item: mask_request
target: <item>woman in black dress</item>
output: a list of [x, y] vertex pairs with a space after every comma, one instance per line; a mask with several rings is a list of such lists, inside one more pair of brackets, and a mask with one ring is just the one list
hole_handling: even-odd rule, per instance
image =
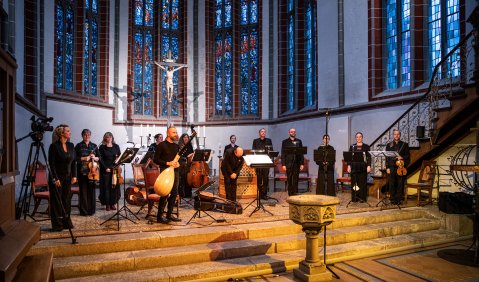
[[55, 133], [58, 138], [56, 142], [52, 143], [49, 148], [48, 155], [48, 161], [50, 165], [52, 185], [50, 185], [50, 207], [49, 207], [52, 226], [52, 231], [57, 232], [67, 228], [74, 228], [70, 218], [71, 208], [71, 185], [77, 181], [76, 158], [74, 148], [74, 144], [68, 141], [71, 136], [71, 131], [68, 125], [62, 124], [55, 128]]
[[79, 189], [79, 205], [80, 215], [85, 216], [95, 214], [96, 204], [95, 177], [89, 178], [89, 173], [90, 171], [89, 164], [93, 161], [97, 162], [99, 160], [97, 150], [97, 145], [91, 142], [91, 131], [88, 129], [84, 129], [81, 134], [83, 140], [76, 145], [75, 148], [76, 156], [78, 164], [77, 172]]
[[178, 187], [180, 198], [192, 198], [192, 187], [188, 184], [187, 179], [187, 175], [189, 171], [191, 166], [191, 162], [188, 162], [188, 158], [190, 158], [194, 152], [192, 145], [189, 141], [189, 136], [186, 132], [180, 136], [178, 144], [180, 146], [186, 146], [186, 148], [181, 156], [179, 161], [180, 165], [179, 174], [180, 174], [179, 189]]
[[101, 144], [99, 148], [100, 164], [100, 193], [99, 198], [102, 205], [104, 205], [107, 211], [112, 210], [116, 210], [116, 203], [120, 197], [120, 193], [119, 184], [112, 186], [113, 170], [115, 167], [114, 162], [121, 153], [120, 148], [115, 142], [114, 144], [114, 138], [111, 132], [106, 132], [103, 137], [102, 146]]
[[360, 131], [355, 134], [356, 143], [350, 146], [349, 151], [351, 152], [358, 153], [362, 155], [361, 162], [353, 162], [348, 165], [348, 171], [351, 175], [352, 195], [352, 202], [367, 202], [368, 195], [367, 182], [367, 175], [371, 170], [371, 158], [368, 152], [370, 151], [370, 146], [364, 143], [363, 142], [363, 135]]

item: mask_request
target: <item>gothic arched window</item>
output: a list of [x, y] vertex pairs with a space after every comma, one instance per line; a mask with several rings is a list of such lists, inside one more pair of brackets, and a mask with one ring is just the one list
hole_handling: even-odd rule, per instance
[[76, 1], [70, 0], [57, 0], [55, 8], [55, 46], [56, 50], [55, 55], [55, 65], [56, 69], [55, 74], [55, 83], [56, 89], [60, 90], [73, 91], [74, 89], [74, 65], [75, 21]]

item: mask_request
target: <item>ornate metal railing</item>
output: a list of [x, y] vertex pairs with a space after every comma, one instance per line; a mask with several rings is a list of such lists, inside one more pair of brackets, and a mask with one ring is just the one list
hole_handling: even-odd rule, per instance
[[[464, 93], [464, 86], [472, 82], [474, 67], [474, 45], [477, 40], [477, 33], [471, 31], [435, 66], [428, 89], [424, 95], [422, 96], [394, 122], [375, 140], [371, 144], [371, 150], [377, 151], [381, 151], [385, 149], [384, 147], [393, 140], [393, 132], [396, 128], [402, 132], [401, 140], [408, 142], [410, 147], [419, 147], [419, 141], [423, 138], [430, 139], [432, 144], [434, 140], [436, 127], [437, 109], [450, 106], [450, 98], [458, 93]], [[375, 158], [372, 165], [373, 173], [379, 175], [385, 161], [383, 158]], [[418, 125], [424, 129], [424, 136], [418, 136]]]

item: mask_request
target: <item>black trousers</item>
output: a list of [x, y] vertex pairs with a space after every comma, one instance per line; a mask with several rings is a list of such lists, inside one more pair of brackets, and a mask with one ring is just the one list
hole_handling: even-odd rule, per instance
[[397, 169], [392, 169], [390, 174], [387, 175], [389, 186], [389, 192], [392, 200], [396, 202], [399, 202], [404, 200], [404, 187], [406, 179], [406, 176], [401, 176], [397, 175], [396, 170]]
[[[316, 194], [321, 195], [337, 196], [336, 195], [334, 185], [334, 171], [325, 171], [319, 168], [318, 173], [318, 178], [317, 185]], [[325, 184], [326, 181], [326, 186]]]
[[230, 179], [232, 178], [228, 175], [223, 174], [224, 176], [224, 182], [226, 197], [227, 199], [232, 201], [236, 201], [237, 183], [237, 181], [238, 175], [236, 179]]
[[[367, 171], [363, 171], [365, 172], [352, 172], [351, 175], [352, 195], [352, 201], [357, 203], [360, 199], [367, 202], [368, 193], [367, 184]], [[353, 189], [356, 184], [359, 188], [359, 191], [354, 191], [354, 189]]]
[[95, 214], [96, 208], [96, 200], [95, 181], [91, 181], [88, 179], [88, 175], [83, 175], [81, 173], [78, 179], [79, 191], [79, 205], [80, 215], [91, 215]]
[[71, 179], [70, 178], [63, 180], [60, 179], [61, 187], [56, 187], [54, 183], [50, 183], [50, 202], [49, 200], [50, 208], [49, 206], [52, 229], [61, 229], [71, 227], [73, 227], [70, 217], [71, 211], [71, 200], [72, 196], [71, 191]]
[[267, 194], [269, 187], [269, 168], [258, 168], [256, 169], [257, 183], [257, 190], [258, 188], [260, 192], [260, 196], [265, 197], [267, 196]]
[[291, 166], [286, 168], [287, 179], [288, 195], [291, 196], [298, 194], [298, 190], [299, 170], [299, 166], [297, 165], [293, 165]]
[[179, 174], [179, 170], [175, 168], [174, 172], [175, 174], [175, 178], [172, 189], [169, 195], [170, 196], [166, 196], [160, 197], [157, 216], [157, 220], [160, 220], [164, 211], [165, 206], [167, 206], [167, 217], [170, 217], [173, 211], [178, 193], [178, 188], [180, 179]]

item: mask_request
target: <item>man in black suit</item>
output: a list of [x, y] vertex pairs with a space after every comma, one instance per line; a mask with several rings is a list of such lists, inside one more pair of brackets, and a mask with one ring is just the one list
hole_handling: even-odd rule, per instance
[[288, 195], [291, 196], [298, 194], [298, 187], [299, 171], [303, 170], [304, 156], [302, 155], [290, 154], [292, 153], [287, 154], [285, 149], [289, 147], [302, 147], [302, 141], [296, 137], [296, 130], [292, 127], [289, 131], [289, 138], [282, 141], [281, 158], [281, 162], [284, 170], [286, 170], [287, 177]]
[[225, 151], [223, 160], [221, 164], [221, 170], [224, 177], [224, 183], [226, 195], [227, 200], [236, 201], [237, 179], [238, 177], [244, 162], [243, 155], [243, 150], [240, 146], [235, 148], [231, 148]]
[[236, 137], [235, 135], [231, 135], [230, 138], [230, 144], [226, 145], [224, 149], [224, 155], [228, 149], [232, 148], [236, 148], [239, 146], [235, 144], [236, 142]]
[[[269, 168], [256, 168], [257, 182], [257, 187], [260, 191], [261, 199], [266, 200], [268, 199], [267, 194], [269, 186]], [[272, 150], [272, 142], [270, 138], [266, 138], [266, 130], [262, 127], [259, 131], [259, 138], [253, 140], [252, 150], [262, 150], [266, 151], [267, 145], [269, 150]]]
[[[391, 198], [391, 202], [394, 204], [402, 204], [404, 196], [404, 187], [407, 175], [404, 173], [399, 173], [401, 170], [398, 172], [399, 164], [402, 164], [402, 167], [406, 168], [409, 163], [410, 156], [408, 143], [404, 142], [400, 140], [401, 136], [401, 132], [397, 129], [393, 131], [393, 136], [394, 140], [386, 146], [386, 151], [392, 151], [396, 152], [400, 155], [395, 158], [389, 157], [386, 159], [387, 175], [389, 186], [389, 191]], [[404, 172], [407, 171], [404, 168]]]

